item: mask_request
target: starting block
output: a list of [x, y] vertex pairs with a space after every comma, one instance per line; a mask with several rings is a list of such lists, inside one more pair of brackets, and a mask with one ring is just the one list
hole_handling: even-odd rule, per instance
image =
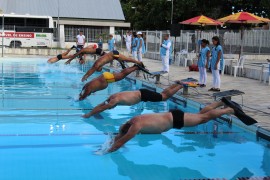
[[237, 90], [227, 90], [229, 91], [224, 91], [216, 93], [213, 93], [213, 97], [214, 95], [215, 100], [220, 99], [223, 97], [225, 97], [230, 100], [231, 100], [231, 99], [232, 96], [236, 96], [240, 95], [242, 96], [242, 106], [243, 104], [243, 96], [241, 95], [246, 94], [244, 92]]
[[197, 86], [198, 80], [193, 78], [189, 78], [185, 79], [182, 79], [180, 82], [184, 85], [183, 88], [183, 95], [187, 95], [189, 94], [188, 92], [188, 88], [190, 87], [194, 87], [194, 88], [198, 86], [198, 84]]
[[161, 71], [158, 71], [154, 72], [149, 72], [148, 76], [147, 74], [147, 80], [150, 76], [150, 78], [155, 78], [156, 79], [155, 84], [160, 84], [160, 76], [166, 74], [167, 74], [167, 72]]

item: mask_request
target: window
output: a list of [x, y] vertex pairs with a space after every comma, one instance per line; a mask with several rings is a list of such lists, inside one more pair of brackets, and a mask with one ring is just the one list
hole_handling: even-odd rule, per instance
[[79, 26], [65, 25], [65, 41], [68, 42], [72, 42], [76, 41], [76, 37], [79, 33], [80, 30], [82, 30], [86, 38], [86, 42], [96, 42], [100, 34], [104, 34], [108, 35], [109, 33], [109, 27], [90, 26]]

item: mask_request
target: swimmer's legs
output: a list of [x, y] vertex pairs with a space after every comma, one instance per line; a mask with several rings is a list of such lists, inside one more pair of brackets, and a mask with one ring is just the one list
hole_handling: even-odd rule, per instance
[[164, 90], [165, 91], [161, 92], [163, 102], [164, 101], [165, 101], [175, 94], [176, 92], [182, 88], [183, 88], [183, 86], [178, 84], [174, 84], [172, 85]]
[[137, 66], [133, 66], [128, 68], [127, 68], [118, 73], [114, 73], [115, 81], [119, 81], [123, 79], [131, 73], [135, 71], [136, 70], [138, 70], [138, 67]]
[[203, 114], [211, 110], [215, 109], [219, 107], [224, 106], [224, 103], [221, 101], [216, 101], [218, 102], [214, 102], [207, 106], [202, 109], [199, 113], [199, 114]]

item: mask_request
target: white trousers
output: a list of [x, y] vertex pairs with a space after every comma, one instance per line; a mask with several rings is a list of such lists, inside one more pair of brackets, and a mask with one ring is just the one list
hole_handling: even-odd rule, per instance
[[212, 69], [213, 83], [213, 87], [216, 88], [220, 88], [221, 81], [220, 76], [219, 70], [214, 70]]
[[137, 57], [138, 61], [142, 62], [142, 51], [140, 50], [138, 51], [137, 52]]
[[126, 48], [129, 54], [131, 51], [131, 43], [130, 42], [126, 42]]
[[135, 60], [137, 59], [137, 51], [132, 51], [132, 55]]
[[204, 67], [199, 67], [199, 73], [200, 75], [199, 84], [205, 84], [205, 86], [207, 81], [207, 77], [206, 68]]
[[163, 65], [162, 70], [163, 71], [169, 72], [169, 56], [161, 56], [162, 62], [162, 67]]

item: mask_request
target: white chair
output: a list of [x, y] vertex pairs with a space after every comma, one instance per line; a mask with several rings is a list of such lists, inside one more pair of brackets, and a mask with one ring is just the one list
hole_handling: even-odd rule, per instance
[[[181, 50], [181, 51], [176, 53], [177, 57], [177, 61], [174, 63], [178, 66], [180, 66], [180, 64], [183, 64], [185, 68], [187, 64], [187, 59], [188, 51], [185, 49]], [[181, 62], [184, 61], [184, 63]]]
[[245, 60], [245, 56], [241, 56], [237, 62], [237, 65], [232, 67], [234, 68], [234, 77], [236, 77], [238, 72], [238, 69], [241, 69], [241, 72], [243, 72], [244, 66], [243, 68]]

